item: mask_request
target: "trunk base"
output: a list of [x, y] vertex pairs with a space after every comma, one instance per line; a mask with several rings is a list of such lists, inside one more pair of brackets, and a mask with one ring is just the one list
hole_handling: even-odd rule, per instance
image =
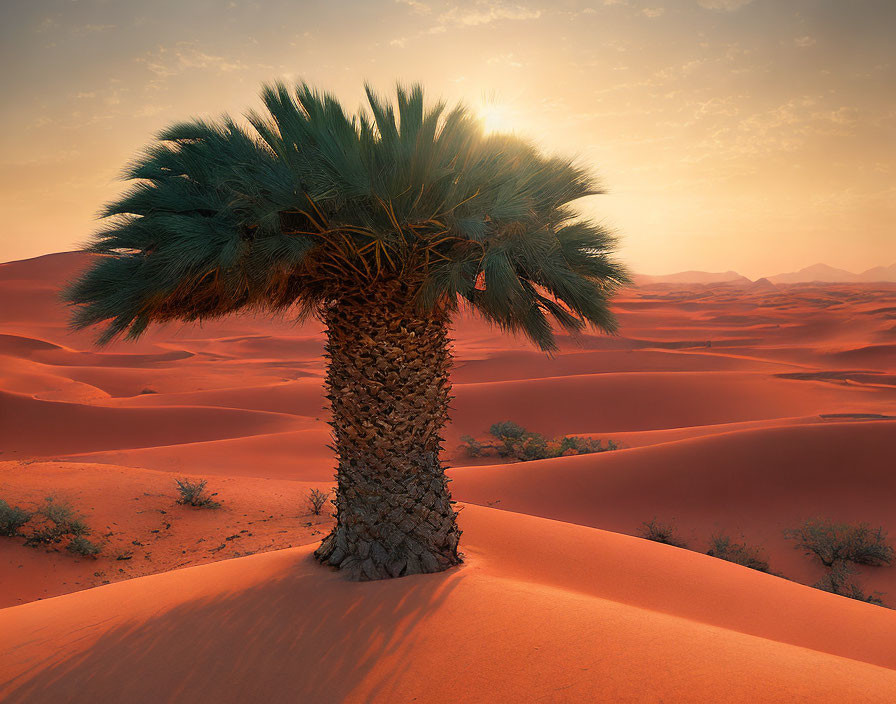
[[457, 549], [461, 533], [447, 486], [448, 481], [439, 462], [432, 457], [410, 469], [402, 463], [401, 470], [393, 472], [386, 484], [391, 491], [385, 492], [379, 483], [363, 479], [365, 472], [357, 470], [352, 461], [342, 462], [343, 491], [337, 497], [338, 523], [314, 553], [319, 561], [339, 569], [351, 581], [366, 581], [442, 571], [463, 561]]
[[[449, 548], [443, 551], [422, 547], [419, 553], [407, 548], [389, 551], [381, 548], [366, 547], [360, 542], [355, 542], [357, 549], [353, 552], [348, 552], [339, 545], [350, 546], [350, 539], [346, 536], [347, 531], [337, 527], [324, 539], [313, 555], [322, 563], [336, 568], [350, 581], [369, 581], [394, 578], [412, 575], [440, 572], [462, 563], [462, 555], [455, 549]], [[457, 539], [461, 531], [457, 530]], [[376, 543], [367, 543], [372, 546]]]

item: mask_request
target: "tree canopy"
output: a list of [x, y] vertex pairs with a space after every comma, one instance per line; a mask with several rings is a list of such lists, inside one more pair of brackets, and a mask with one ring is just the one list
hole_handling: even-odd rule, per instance
[[454, 312], [463, 301], [501, 328], [524, 333], [544, 350], [555, 348], [551, 320], [567, 331], [579, 332], [589, 324], [609, 333], [617, 329], [607, 301], [628, 278], [624, 269], [613, 257], [614, 236], [598, 223], [577, 216], [571, 205], [577, 199], [601, 192], [590, 172], [569, 160], [545, 155], [529, 142], [514, 135], [484, 134], [476, 117], [461, 104], [450, 109], [442, 102], [427, 104], [421, 86], [398, 87], [393, 102], [367, 89], [367, 107], [349, 115], [334, 97], [303, 83], [291, 88], [279, 83], [263, 87], [264, 112], [249, 112], [242, 124], [231, 118], [182, 122], [166, 128], [123, 174], [135, 185], [101, 212], [106, 222], [85, 250], [104, 255], [65, 291], [65, 298], [76, 307], [73, 324], [81, 328], [105, 322], [102, 343], [119, 336], [137, 337], [153, 322], [202, 319], [255, 308], [313, 313], [343, 293], [390, 279], [402, 281], [422, 311]]

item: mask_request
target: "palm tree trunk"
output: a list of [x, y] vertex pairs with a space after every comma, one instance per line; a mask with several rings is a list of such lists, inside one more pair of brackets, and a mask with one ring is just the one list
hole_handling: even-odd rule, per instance
[[415, 308], [406, 287], [396, 282], [376, 285], [372, 290], [346, 294], [326, 310], [328, 370], [327, 383], [338, 462], [336, 504], [337, 525], [314, 554], [319, 560], [345, 571], [350, 580], [370, 580], [441, 571], [462, 561], [457, 549], [460, 533], [440, 457], [442, 429], [448, 418], [450, 353], [448, 348], [447, 319], [439, 314], [421, 315]]

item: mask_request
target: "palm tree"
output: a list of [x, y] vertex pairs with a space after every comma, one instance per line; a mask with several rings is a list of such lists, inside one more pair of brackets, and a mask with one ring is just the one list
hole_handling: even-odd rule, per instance
[[137, 338], [151, 322], [200, 320], [246, 310], [291, 311], [317, 316], [326, 324], [327, 387], [337, 459], [336, 526], [315, 553], [319, 560], [342, 570], [352, 579], [368, 580], [440, 571], [460, 562], [458, 526], [439, 454], [450, 402], [448, 323], [463, 304], [505, 330], [523, 333], [544, 351], [556, 348], [551, 321], [573, 334], [590, 325], [608, 333], [617, 329], [607, 301], [628, 278], [612, 255], [614, 238], [598, 224], [576, 217], [569, 203], [599, 191], [590, 174], [565, 159], [546, 157], [522, 138], [483, 134], [479, 122], [462, 106], [426, 105], [421, 87], [398, 88], [394, 104], [366, 88], [369, 108], [349, 117], [335, 98], [301, 83], [293, 89], [277, 83], [262, 90], [265, 113], [249, 112], [245, 128], [228, 117], [214, 122], [198, 120], [172, 125], [125, 170], [137, 184], [102, 212], [108, 223], [85, 249], [102, 256], [66, 290], [66, 299], [77, 308], [72, 323], [77, 329], [106, 322], [100, 343], [122, 336]]

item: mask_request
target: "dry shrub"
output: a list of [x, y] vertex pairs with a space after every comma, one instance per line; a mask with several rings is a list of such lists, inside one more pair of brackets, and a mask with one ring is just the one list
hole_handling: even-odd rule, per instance
[[0, 499], [0, 535], [10, 537], [19, 535], [20, 530], [31, 518], [32, 514], [17, 506], [12, 506], [2, 499]]
[[796, 542], [795, 549], [803, 549], [808, 555], [813, 555], [825, 566], [831, 568], [841, 563], [848, 562], [865, 565], [878, 566], [890, 565], [894, 557], [894, 548], [888, 544], [886, 532], [880, 527], [873, 529], [866, 523], [855, 524], [835, 523], [825, 519], [812, 519], [806, 521], [799, 527], [785, 531], [785, 536]]
[[728, 535], [718, 534], [711, 537], [708, 555], [763, 572], [769, 572], [769, 563], [762, 556], [762, 552], [760, 548], [742, 543], [734, 542]]
[[311, 512], [315, 515], [320, 515], [323, 508], [330, 496], [330, 492], [325, 492], [315, 488], [309, 491], [307, 498], [308, 503], [311, 508]]
[[101, 547], [87, 538], [91, 531], [80, 514], [67, 502], [49, 496], [32, 514], [28, 524], [29, 531], [25, 536], [25, 545], [35, 547], [58, 544], [67, 541], [67, 550], [76, 554], [94, 557], [101, 553]]
[[206, 493], [207, 480], [193, 481], [185, 478], [175, 480], [176, 485], [180, 496], [177, 503], [194, 507], [214, 509], [218, 508], [222, 505], [211, 497], [217, 496], [216, 492], [210, 494]]
[[677, 536], [673, 527], [669, 524], [662, 524], [655, 518], [650, 521], [643, 523], [639, 531], [639, 536], [645, 539], [681, 548], [687, 548], [687, 544], [684, 540]]

